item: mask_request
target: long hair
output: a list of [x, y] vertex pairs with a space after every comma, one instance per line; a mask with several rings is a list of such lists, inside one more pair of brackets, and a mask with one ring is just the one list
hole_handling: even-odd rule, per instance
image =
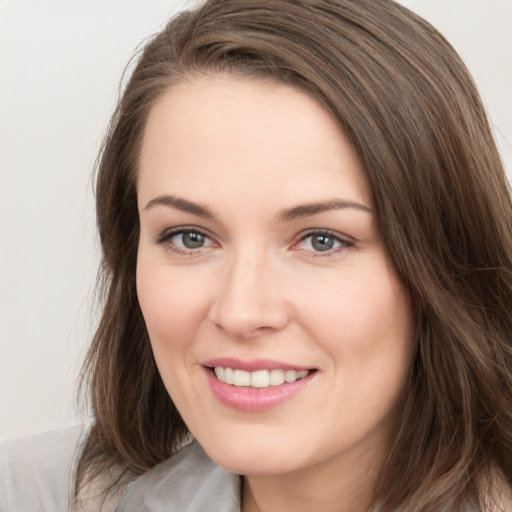
[[144, 47], [114, 113], [97, 164], [97, 219], [103, 256], [99, 279], [103, 294], [103, 313], [84, 366], [82, 387], [88, 391], [95, 423], [88, 441], [87, 463], [98, 470], [117, 464], [139, 474], [172, 455], [188, 431], [168, 395], [157, 370], [137, 298], [135, 276], [139, 226], [136, 197], [136, 176], [143, 132], [150, 107], [175, 83], [201, 73], [227, 72], [237, 76], [277, 80], [306, 92], [328, 109], [354, 147], [372, 189], [380, 231], [395, 264], [414, 300], [417, 316], [414, 358], [403, 400], [399, 425], [373, 494], [377, 510], [430, 511], [487, 510], [497, 479], [512, 487], [512, 205], [507, 181], [476, 87], [456, 52], [432, 26], [392, 0], [210, 0], [194, 11], [180, 13]]

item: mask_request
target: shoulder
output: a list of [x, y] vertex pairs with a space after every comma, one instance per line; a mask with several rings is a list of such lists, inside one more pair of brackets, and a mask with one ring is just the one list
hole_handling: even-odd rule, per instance
[[36, 512], [50, 510], [56, 512], [68, 510], [70, 497], [74, 491], [74, 472], [84, 430], [82, 425], [70, 428], [43, 433], [28, 437], [1, 441], [0, 446], [0, 512], [10, 512], [27, 511]]
[[119, 504], [115, 512], [127, 512], [142, 510], [149, 512], [159, 512], [165, 510], [176, 510], [182, 512], [191, 512], [201, 510], [221, 510], [225, 512], [239, 512], [240, 508], [241, 484], [240, 476], [223, 469], [210, 459], [199, 444], [194, 441], [167, 460], [145, 473], [134, 482]]

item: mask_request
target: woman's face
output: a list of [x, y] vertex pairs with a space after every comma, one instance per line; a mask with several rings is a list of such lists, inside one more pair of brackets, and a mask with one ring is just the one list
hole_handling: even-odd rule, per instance
[[379, 233], [370, 190], [354, 152], [335, 122], [322, 106], [302, 92], [281, 84], [216, 75], [196, 77], [171, 87], [151, 110], [144, 136], [137, 184], [141, 228], [137, 268], [138, 296], [162, 380], [189, 429], [216, 462], [237, 473], [259, 475], [281, 474], [314, 467], [354, 464], [381, 456], [394, 430], [399, 397], [407, 378], [411, 358], [414, 324], [410, 300]]

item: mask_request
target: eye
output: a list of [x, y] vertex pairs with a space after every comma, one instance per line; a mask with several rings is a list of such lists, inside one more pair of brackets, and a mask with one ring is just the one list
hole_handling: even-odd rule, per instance
[[212, 246], [215, 244], [210, 237], [200, 230], [193, 228], [185, 228], [181, 227], [175, 229], [169, 230], [165, 232], [156, 239], [155, 242], [164, 245], [170, 249], [179, 252], [187, 252]]
[[207, 241], [207, 237], [203, 234], [198, 232], [189, 231], [177, 234], [170, 238], [170, 241], [174, 243], [175, 245], [184, 247], [188, 249], [196, 249], [204, 246]]
[[313, 231], [302, 235], [294, 247], [301, 250], [311, 251], [317, 253], [327, 253], [336, 252], [344, 248], [352, 247], [354, 243], [330, 231], [325, 231]]

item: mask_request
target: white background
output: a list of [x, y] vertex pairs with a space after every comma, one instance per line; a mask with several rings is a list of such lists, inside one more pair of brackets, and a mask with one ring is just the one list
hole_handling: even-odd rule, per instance
[[[91, 171], [108, 118], [114, 108], [119, 80], [125, 65], [141, 41], [158, 30], [176, 9], [195, 4], [194, 0], [0, 0], [0, 437], [17, 436], [79, 422], [73, 407], [75, 379], [95, 322], [92, 300], [98, 254], [94, 223]], [[430, 20], [456, 47], [470, 68], [484, 97], [507, 169], [512, 173], [512, 0], [402, 0], [403, 4]]]

